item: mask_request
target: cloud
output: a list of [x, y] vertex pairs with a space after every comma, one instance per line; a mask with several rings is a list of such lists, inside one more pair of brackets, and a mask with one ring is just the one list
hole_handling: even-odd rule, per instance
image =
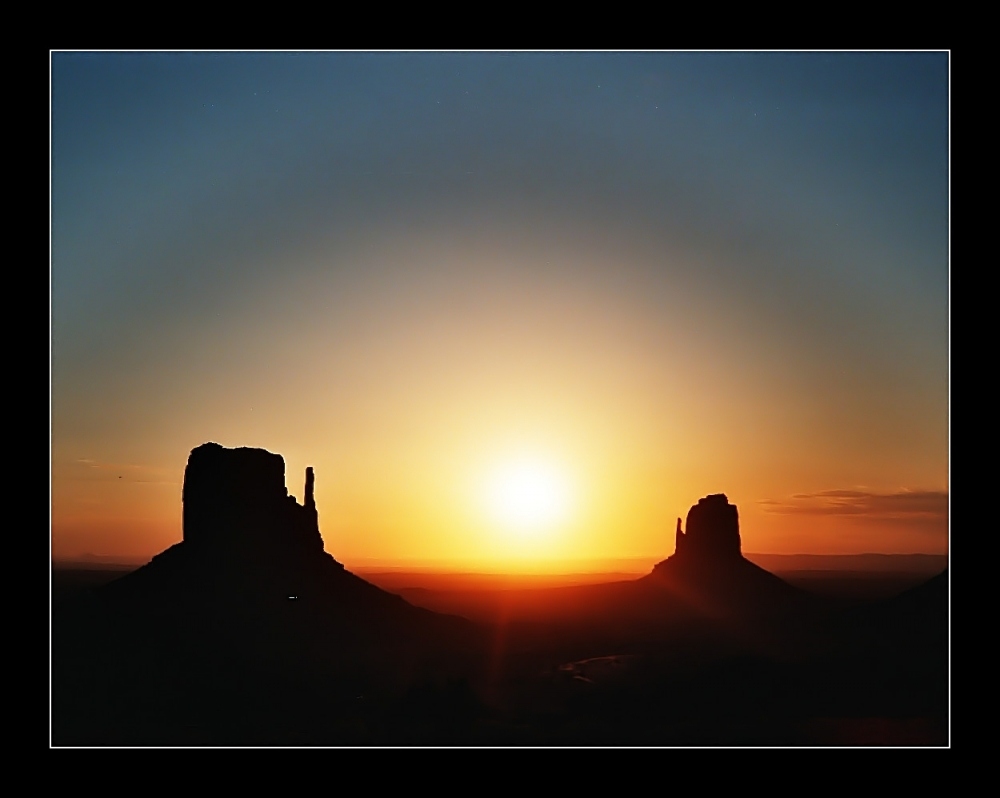
[[888, 493], [879, 493], [860, 490], [836, 489], [812, 493], [796, 494], [785, 500], [766, 499], [758, 502], [765, 512], [783, 514], [850, 516], [887, 520], [948, 519], [949, 495], [947, 491], [922, 490], [904, 490]]

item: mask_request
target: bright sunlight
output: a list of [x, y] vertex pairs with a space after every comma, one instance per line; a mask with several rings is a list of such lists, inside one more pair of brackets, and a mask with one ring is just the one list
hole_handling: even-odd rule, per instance
[[485, 483], [484, 498], [489, 517], [509, 531], [528, 536], [534, 536], [548, 531], [565, 521], [570, 514], [572, 494], [570, 483], [564, 471], [555, 464], [536, 457], [521, 457], [503, 462], [490, 473]]

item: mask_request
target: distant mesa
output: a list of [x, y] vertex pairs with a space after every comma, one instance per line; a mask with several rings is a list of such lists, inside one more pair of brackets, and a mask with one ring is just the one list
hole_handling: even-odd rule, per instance
[[643, 580], [668, 588], [676, 597], [712, 614], [745, 614], [764, 610], [789, 609], [803, 598], [801, 591], [743, 557], [741, 547], [738, 510], [723, 493], [704, 496], [688, 512], [684, 531], [681, 527], [681, 519], [677, 519], [674, 554], [656, 565], [652, 573]]

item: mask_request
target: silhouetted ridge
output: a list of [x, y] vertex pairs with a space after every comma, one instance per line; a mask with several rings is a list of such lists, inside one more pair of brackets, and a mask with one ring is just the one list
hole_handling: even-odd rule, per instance
[[681, 519], [677, 520], [674, 554], [654, 567], [653, 572], [643, 579], [668, 589], [677, 598], [709, 614], [740, 614], [790, 609], [802, 599], [802, 592], [742, 556], [737, 506], [729, 503], [726, 495], [719, 493], [701, 498], [688, 512], [685, 532], [681, 528]]

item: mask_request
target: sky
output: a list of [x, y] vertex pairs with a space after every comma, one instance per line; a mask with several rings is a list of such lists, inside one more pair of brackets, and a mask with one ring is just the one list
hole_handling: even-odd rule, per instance
[[[181, 488], [188, 452], [204, 442], [265, 448], [285, 457], [287, 489], [302, 501], [304, 467], [314, 466], [320, 525], [327, 551], [349, 566], [375, 563], [494, 570], [562, 570], [661, 560], [673, 552], [675, 524], [701, 496], [724, 492], [739, 510], [744, 553], [947, 553], [949, 453], [949, 53], [941, 52], [74, 52], [51, 52], [51, 545], [53, 558], [96, 556], [143, 561], [181, 539]], [[553, 511], [521, 525], [496, 507], [515, 474], [550, 474], [535, 486]]]

